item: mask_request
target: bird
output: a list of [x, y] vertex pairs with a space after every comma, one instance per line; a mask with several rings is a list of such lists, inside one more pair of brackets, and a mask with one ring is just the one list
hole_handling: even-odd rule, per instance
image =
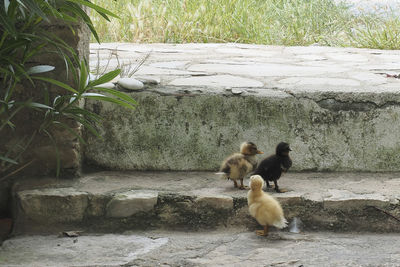
[[259, 175], [252, 175], [250, 178], [250, 189], [248, 192], [247, 198], [249, 210], [250, 215], [255, 218], [258, 223], [264, 227], [263, 230], [257, 230], [256, 234], [260, 236], [268, 236], [268, 226], [273, 226], [280, 229], [287, 227], [287, 222], [284, 216], [283, 210], [279, 202], [274, 198], [262, 190], [264, 183], [263, 178]]
[[262, 160], [252, 174], [255, 175], [259, 175], [266, 181], [267, 188], [271, 187], [268, 181], [274, 181], [275, 191], [281, 193], [287, 192], [287, 190], [279, 188], [277, 181], [281, 176], [283, 172], [287, 172], [292, 165], [292, 161], [289, 156], [289, 152], [292, 151], [288, 143], [284, 142], [280, 142], [276, 148], [276, 153]]
[[[235, 153], [226, 158], [223, 162], [221, 166], [220, 171], [216, 174], [223, 174], [222, 178], [233, 180], [234, 188], [245, 189], [243, 182], [244, 177], [249, 173], [255, 169], [257, 165], [257, 161], [256, 156], [258, 154], [263, 154], [263, 152], [259, 150], [256, 145], [252, 142], [245, 142], [241, 144], [240, 153]], [[238, 186], [237, 180], [240, 180], [241, 184], [242, 185]]]

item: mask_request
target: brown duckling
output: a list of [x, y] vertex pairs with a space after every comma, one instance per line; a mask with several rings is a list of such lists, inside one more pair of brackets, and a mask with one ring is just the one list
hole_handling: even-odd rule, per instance
[[[245, 142], [241, 144], [240, 153], [233, 154], [224, 160], [221, 166], [219, 174], [223, 174], [223, 178], [233, 180], [234, 188], [245, 189], [243, 182], [244, 177], [253, 170], [254, 170], [257, 165], [257, 161], [256, 156], [258, 154], [263, 154], [257, 147], [254, 143], [250, 142]], [[240, 186], [238, 186], [237, 180], [240, 180]]]

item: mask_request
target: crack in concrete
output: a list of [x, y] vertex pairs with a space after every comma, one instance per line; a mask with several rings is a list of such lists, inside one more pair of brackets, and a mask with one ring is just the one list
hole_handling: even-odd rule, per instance
[[373, 109], [383, 109], [394, 106], [400, 106], [400, 101], [386, 101], [382, 105], [369, 100], [362, 101], [358, 101], [348, 100], [350, 101], [339, 100], [333, 97], [324, 97], [317, 100], [313, 98], [302, 95], [300, 96], [290, 90], [281, 90], [284, 92], [299, 100], [302, 99], [310, 100], [314, 102], [319, 106], [324, 109], [337, 112], [340, 111], [347, 111], [364, 112], [369, 111]]

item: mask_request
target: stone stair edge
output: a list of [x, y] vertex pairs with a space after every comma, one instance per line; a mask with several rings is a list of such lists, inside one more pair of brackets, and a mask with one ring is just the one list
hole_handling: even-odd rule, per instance
[[[215, 184], [225, 188], [218, 190], [228, 190], [231, 194], [222, 193], [216, 189], [202, 190], [174, 190], [170, 188], [157, 188], [149, 189], [125, 187], [114, 191], [94, 192], [87, 191], [77, 183], [66, 183], [57, 188], [41, 187], [27, 189], [22, 187], [16, 187], [14, 193], [15, 234], [51, 231], [48, 229], [80, 229], [92, 231], [109, 232], [131, 229], [138, 229], [150, 227], [159, 228], [187, 227], [193, 229], [224, 227], [235, 225], [254, 225], [254, 221], [248, 214], [246, 191], [233, 190], [230, 183], [218, 182]], [[359, 195], [339, 188], [329, 190], [333, 194], [325, 198], [316, 186], [314, 194], [306, 194], [294, 191], [282, 194], [269, 192], [280, 201], [288, 221], [296, 217], [300, 218], [308, 225], [308, 229], [343, 231], [375, 231], [392, 232], [400, 231], [400, 225], [396, 220], [400, 215], [399, 195], [389, 197], [379, 193]], [[393, 174], [382, 174], [382, 178], [387, 178], [391, 182], [397, 182], [399, 175]], [[283, 182], [289, 182], [302, 177], [295, 174], [294, 178], [289, 176]], [[144, 174], [140, 172], [129, 172], [128, 175], [135, 175]], [[137, 177], [142, 179], [152, 177], [148, 172], [147, 176]], [[194, 179], [189, 174], [185, 173], [187, 179]], [[197, 174], [203, 177], [211, 172]], [[158, 176], [166, 175], [162, 173], [151, 173]], [[92, 174], [93, 179], [98, 176]], [[161, 180], [154, 180], [156, 184]], [[127, 176], [124, 181], [130, 180]], [[194, 176], [195, 180], [200, 177]], [[362, 178], [358, 183], [363, 182]]]

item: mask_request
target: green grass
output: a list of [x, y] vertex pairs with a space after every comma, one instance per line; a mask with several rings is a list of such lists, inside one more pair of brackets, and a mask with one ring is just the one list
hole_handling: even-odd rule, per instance
[[346, 6], [333, 4], [331, 0], [119, 0], [115, 1], [107, 0], [94, 0], [94, 3], [106, 8], [120, 16], [120, 20], [114, 19], [109, 23], [97, 15], [92, 13], [93, 21], [102, 42], [178, 43], [201, 42], [232, 42], [277, 45], [308, 45], [316, 43], [331, 46], [347, 46], [389, 49], [400, 49], [400, 19], [390, 15], [380, 18], [363, 15], [357, 17], [351, 14]]

